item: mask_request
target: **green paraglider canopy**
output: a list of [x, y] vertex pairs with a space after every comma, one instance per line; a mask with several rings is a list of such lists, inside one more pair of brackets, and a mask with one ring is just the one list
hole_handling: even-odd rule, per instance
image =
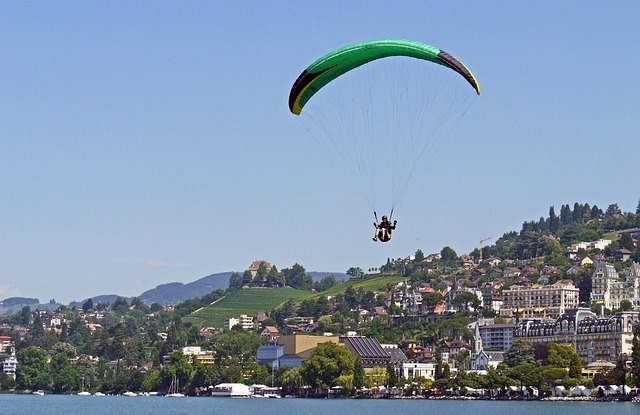
[[480, 94], [480, 87], [474, 76], [468, 68], [458, 60], [449, 54], [433, 46], [414, 41], [395, 39], [383, 39], [353, 44], [329, 53], [317, 60], [304, 70], [294, 83], [289, 96], [289, 107], [292, 113], [299, 115], [302, 109], [312, 96], [330, 82], [347, 72], [353, 69], [375, 60], [393, 56], [403, 56], [430, 61], [447, 67], [455, 71], [465, 78], [478, 94]]

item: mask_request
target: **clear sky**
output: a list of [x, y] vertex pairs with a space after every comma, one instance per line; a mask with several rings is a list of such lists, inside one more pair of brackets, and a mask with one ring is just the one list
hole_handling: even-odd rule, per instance
[[[255, 259], [265, 259], [281, 269], [299, 263], [309, 271], [345, 272], [352, 265], [367, 269], [421, 250], [428, 254], [450, 245], [458, 254], [469, 253], [484, 238], [519, 229], [524, 221], [548, 216], [549, 207], [578, 202], [606, 207], [616, 202], [623, 211], [635, 211], [639, 199], [640, 65], [640, 2], [540, 1], [324, 1], [319, 2], [279, 1], [233, 2], [214, 1], [4, 2], [0, 16], [0, 297], [25, 296], [66, 303], [102, 294], [137, 295], [156, 285], [174, 281], [189, 282], [213, 273], [245, 270]], [[289, 89], [303, 68], [323, 54], [344, 45], [379, 38], [405, 38], [436, 45], [464, 61], [478, 78], [483, 92], [421, 176], [395, 216], [400, 221], [391, 243], [372, 243], [371, 213], [337, 163], [323, 154], [287, 108]]]

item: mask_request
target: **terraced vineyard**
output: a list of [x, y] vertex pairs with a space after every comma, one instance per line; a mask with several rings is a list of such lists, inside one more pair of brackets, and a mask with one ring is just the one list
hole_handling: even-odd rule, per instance
[[220, 328], [224, 327], [224, 321], [230, 318], [237, 318], [242, 314], [251, 316], [260, 311], [270, 311], [279, 305], [291, 298], [297, 301], [300, 301], [311, 296], [311, 292], [286, 287], [282, 288], [250, 288], [232, 291], [222, 298], [208, 306], [201, 308], [183, 319], [184, 323], [191, 323], [197, 327], [213, 327]]
[[321, 295], [332, 296], [344, 293], [348, 287], [360, 288], [366, 291], [386, 291], [387, 284], [395, 284], [408, 278], [400, 276], [396, 274], [391, 274], [389, 275], [383, 275], [375, 277], [359, 278], [353, 278], [335, 286], [319, 294], [314, 295], [315, 299]]

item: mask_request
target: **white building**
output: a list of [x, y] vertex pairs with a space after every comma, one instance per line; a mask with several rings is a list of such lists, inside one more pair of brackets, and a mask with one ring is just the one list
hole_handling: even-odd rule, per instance
[[252, 394], [249, 386], [239, 383], [222, 383], [210, 388], [211, 388], [211, 395], [214, 397], [248, 397]]
[[2, 368], [2, 372], [11, 377], [15, 380], [16, 376], [16, 371], [18, 363], [16, 356], [11, 356], [7, 358], [6, 358], [3, 363]]
[[512, 285], [508, 290], [503, 291], [503, 304], [500, 311], [502, 317], [518, 317], [523, 319], [558, 318], [567, 310], [577, 308], [579, 303], [579, 289], [573, 285], [573, 281], [569, 280], [559, 281], [551, 285], [539, 286], [541, 285], [525, 286]]
[[634, 262], [631, 267], [625, 270], [625, 278], [622, 279], [612, 264], [601, 262], [596, 264], [596, 268], [592, 277], [592, 289], [590, 301], [593, 303], [599, 304], [611, 310], [619, 309], [622, 301], [627, 300], [631, 302], [634, 307], [640, 306], [640, 264]]
[[435, 380], [436, 370], [436, 363], [426, 363], [406, 362], [402, 362], [397, 365], [398, 371], [398, 376], [402, 379], [407, 380], [415, 378], [420, 377], [427, 379]]
[[568, 255], [570, 259], [575, 259], [579, 249], [583, 249], [586, 251], [590, 251], [596, 249], [600, 250], [604, 250], [608, 245], [612, 243], [612, 240], [600, 239], [599, 240], [590, 242], [581, 242], [571, 245], [567, 250]]
[[253, 318], [246, 315], [240, 315], [240, 317], [236, 319], [237, 318], [232, 318], [225, 320], [224, 325], [224, 330], [229, 330], [236, 325], [240, 325], [244, 330], [253, 330]]

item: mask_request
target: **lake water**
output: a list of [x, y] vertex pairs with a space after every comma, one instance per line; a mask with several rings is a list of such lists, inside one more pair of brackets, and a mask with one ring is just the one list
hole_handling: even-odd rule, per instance
[[320, 399], [241, 399], [204, 397], [200, 398], [132, 397], [115, 396], [95, 397], [52, 395], [39, 396], [33, 395], [0, 395], [0, 413], [10, 415], [31, 415], [35, 414], [60, 415], [90, 414], [95, 415], [155, 415], [160, 414], [183, 415], [205, 414], [224, 415], [428, 415], [436, 414], [453, 415], [545, 415], [553, 414], [572, 415], [591, 415], [612, 413], [614, 410], [616, 415], [640, 415], [640, 403], [600, 402], [499, 401], [431, 400], [380, 400]]

